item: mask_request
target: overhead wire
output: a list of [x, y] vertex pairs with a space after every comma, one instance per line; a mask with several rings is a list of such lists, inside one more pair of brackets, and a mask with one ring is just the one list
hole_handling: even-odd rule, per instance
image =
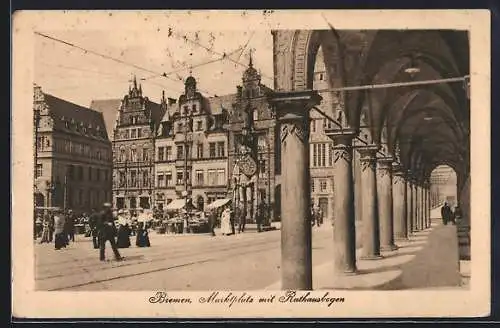
[[[35, 31], [34, 33], [40, 36], [65, 45], [71, 47], [78, 49], [82, 51], [86, 54], [88, 53], [109, 60], [128, 66], [135, 68], [142, 71], [157, 75], [161, 75], [168, 79], [173, 81], [179, 84], [179, 80], [172, 78], [168, 76], [164, 76], [163, 74], [152, 70], [114, 57], [100, 53], [96, 51], [88, 49], [70, 42], [39, 32]], [[215, 95], [207, 91], [198, 88], [198, 90], [208, 95]]]

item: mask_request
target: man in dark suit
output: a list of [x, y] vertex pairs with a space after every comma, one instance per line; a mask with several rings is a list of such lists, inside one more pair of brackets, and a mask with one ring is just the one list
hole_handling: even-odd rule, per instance
[[97, 209], [93, 208], [89, 220], [89, 227], [90, 227], [93, 244], [94, 249], [98, 249], [99, 247], [99, 236], [98, 238], [99, 232], [97, 226], [99, 218], [99, 213], [95, 210]]
[[115, 239], [116, 231], [114, 224], [114, 220], [112, 212], [110, 203], [105, 203], [101, 212], [98, 217], [98, 221], [97, 225], [99, 233], [100, 253], [100, 260], [105, 262], [105, 247], [106, 241], [110, 242], [116, 261], [120, 261], [123, 259], [118, 251]]

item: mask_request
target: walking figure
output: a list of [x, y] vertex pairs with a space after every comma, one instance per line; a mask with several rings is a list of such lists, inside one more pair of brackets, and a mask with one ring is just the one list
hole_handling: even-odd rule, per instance
[[89, 225], [91, 232], [92, 240], [94, 249], [98, 249], [99, 247], [99, 231], [97, 226], [99, 219], [99, 212], [98, 214], [94, 207], [93, 209], [89, 219]]
[[451, 219], [452, 221], [452, 216], [453, 214], [447, 202], [445, 202], [441, 209], [441, 214], [444, 226], [445, 225], [447, 225], [447, 224]]
[[111, 205], [110, 203], [105, 203], [103, 209], [98, 218], [98, 222], [97, 226], [99, 235], [100, 251], [100, 260], [105, 262], [105, 246], [107, 241], [109, 241], [111, 245], [116, 261], [120, 261], [123, 259], [118, 251], [115, 239], [116, 232], [116, 228], [114, 224], [114, 219], [112, 214]]

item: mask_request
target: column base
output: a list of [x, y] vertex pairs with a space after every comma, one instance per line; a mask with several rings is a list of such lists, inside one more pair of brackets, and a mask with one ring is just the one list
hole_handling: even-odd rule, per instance
[[407, 236], [397, 236], [399, 237], [395, 237], [395, 241], [408, 241], [409, 239], [409, 237]]
[[380, 247], [381, 251], [394, 251], [399, 249], [399, 247], [395, 245], [385, 245]]
[[364, 255], [359, 258], [362, 260], [378, 260], [383, 258], [383, 256], [379, 255]]
[[358, 274], [358, 271], [356, 270], [352, 271], [335, 271], [334, 274], [336, 276], [354, 276]]

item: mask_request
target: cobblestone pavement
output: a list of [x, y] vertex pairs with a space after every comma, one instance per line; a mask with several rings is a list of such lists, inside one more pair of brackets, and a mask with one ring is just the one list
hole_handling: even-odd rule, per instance
[[[56, 251], [51, 244], [35, 244], [36, 290], [79, 290], [83, 291], [106, 290], [155, 290], [159, 289], [178, 290], [207, 290], [211, 289], [230, 290], [247, 290], [262, 289], [279, 278], [280, 255], [280, 230], [261, 233], [248, 232], [231, 236], [187, 235], [150, 235], [151, 248], [138, 248], [134, 246], [127, 249], [120, 249], [121, 254], [125, 257], [125, 261], [119, 262], [114, 261], [112, 252], [108, 243], [106, 251], [107, 262], [99, 262], [98, 250], [93, 250], [91, 239], [79, 235], [76, 243], [71, 243], [68, 248]], [[313, 264], [317, 265], [329, 261], [331, 242], [331, 226], [324, 225], [320, 228], [313, 228]], [[131, 237], [133, 246], [136, 239]]]

